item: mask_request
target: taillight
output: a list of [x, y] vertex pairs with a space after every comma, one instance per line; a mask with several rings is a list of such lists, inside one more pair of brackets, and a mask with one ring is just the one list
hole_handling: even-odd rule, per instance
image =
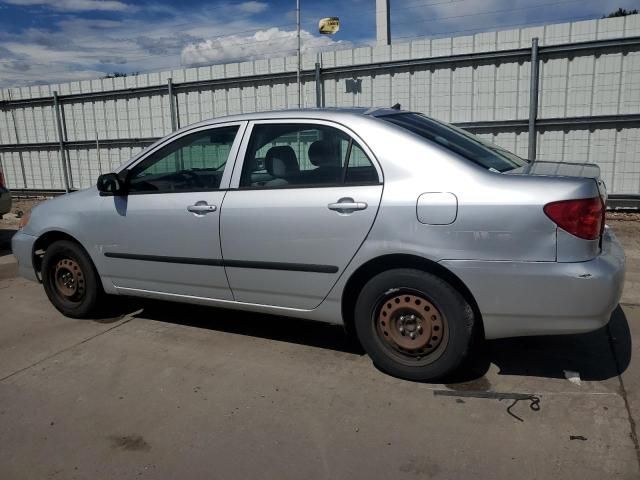
[[544, 211], [548, 217], [556, 223], [562, 229], [582, 239], [593, 240], [598, 238], [601, 234], [604, 223], [604, 218], [605, 210], [600, 196], [595, 198], [568, 200], [553, 202], [544, 206]]
[[0, 171], [0, 187], [5, 187], [5, 183], [4, 176], [2, 171]]

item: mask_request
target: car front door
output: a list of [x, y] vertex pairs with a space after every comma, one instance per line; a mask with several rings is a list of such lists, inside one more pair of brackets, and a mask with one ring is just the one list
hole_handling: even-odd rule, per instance
[[222, 299], [233, 299], [222, 263], [219, 232], [219, 214], [236, 155], [246, 122], [199, 128], [185, 133], [156, 149], [127, 169], [127, 195], [102, 197], [102, 206], [93, 226], [102, 242], [100, 248], [102, 255], [101, 273], [123, 293], [146, 294], [164, 294]]
[[382, 194], [382, 173], [372, 160], [373, 156], [363, 143], [344, 127], [321, 121], [254, 121], [245, 137], [231, 183], [231, 188], [225, 198], [221, 213], [222, 252], [231, 289], [236, 301], [302, 309], [313, 309], [321, 303], [364, 241], [373, 224]]

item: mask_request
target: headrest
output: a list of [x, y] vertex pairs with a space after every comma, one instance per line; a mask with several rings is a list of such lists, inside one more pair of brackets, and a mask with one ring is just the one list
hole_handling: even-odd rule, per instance
[[289, 174], [299, 172], [299, 165], [293, 148], [289, 146], [274, 146], [269, 149], [265, 157], [265, 167], [270, 174], [275, 177], [283, 177]]
[[341, 160], [337, 149], [329, 142], [325, 140], [316, 140], [310, 146], [308, 152], [308, 156], [311, 163], [317, 167], [328, 166], [338, 167], [341, 166]]

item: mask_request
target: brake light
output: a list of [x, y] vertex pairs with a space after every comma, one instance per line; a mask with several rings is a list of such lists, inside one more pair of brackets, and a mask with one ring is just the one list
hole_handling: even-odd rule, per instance
[[595, 196], [595, 198], [568, 200], [553, 202], [544, 206], [544, 213], [561, 228], [566, 231], [582, 239], [591, 240], [597, 239], [601, 234], [604, 224], [605, 209], [601, 198]]

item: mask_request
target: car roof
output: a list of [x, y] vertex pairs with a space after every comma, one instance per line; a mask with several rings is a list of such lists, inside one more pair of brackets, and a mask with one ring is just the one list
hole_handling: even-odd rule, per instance
[[257, 112], [218, 117], [201, 121], [197, 123], [189, 125], [188, 128], [205, 125], [238, 121], [262, 120], [296, 118], [323, 119], [338, 119], [347, 116], [363, 116], [378, 117], [402, 112], [401, 110], [381, 107], [353, 107], [351, 108], [314, 108], [288, 109]]

